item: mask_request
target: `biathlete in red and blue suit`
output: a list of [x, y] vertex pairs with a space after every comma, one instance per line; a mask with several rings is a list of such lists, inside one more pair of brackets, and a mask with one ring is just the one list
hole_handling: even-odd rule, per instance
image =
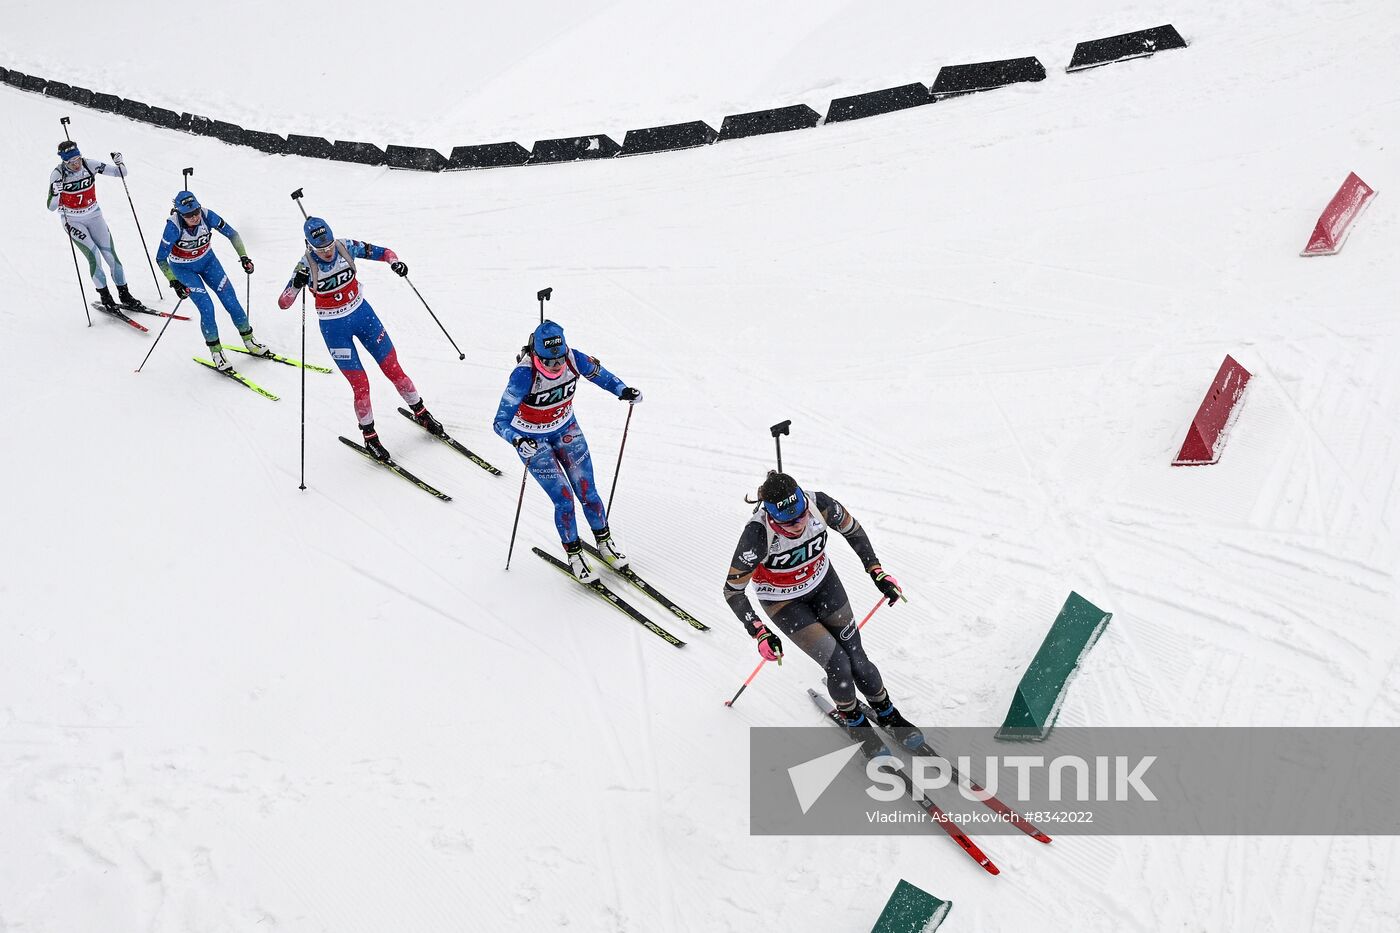
[[310, 287], [322, 335], [333, 360], [352, 387], [356, 415], [368, 450], [382, 461], [391, 459], [375, 431], [368, 378], [353, 342], [357, 341], [369, 352], [409, 406], [416, 421], [434, 435], [443, 433], [442, 425], [429, 413], [412, 381], [400, 366], [391, 337], [361, 290], [355, 263], [356, 258], [387, 262], [398, 276], [407, 276], [408, 268], [391, 249], [352, 239], [335, 239], [328, 224], [319, 217], [308, 217], [303, 225], [307, 249], [277, 303], [283, 310], [290, 307], [303, 287]]

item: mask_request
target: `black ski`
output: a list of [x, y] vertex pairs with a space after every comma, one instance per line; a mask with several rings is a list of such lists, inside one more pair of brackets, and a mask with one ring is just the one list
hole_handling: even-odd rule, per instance
[[[915, 789], [913, 782], [903, 768], [898, 768], [893, 771], [904, 784], [909, 797], [930, 815], [935, 823], [942, 829], [975, 861], [989, 873], [995, 875], [1000, 873], [999, 869], [943, 810], [925, 795]], [[828, 720], [850, 738], [850, 734], [841, 716], [828, 699], [808, 687], [809, 697]], [[862, 744], [860, 753], [870, 761], [879, 756], [867, 751]]]
[[[981, 801], [989, 808], [1005, 817], [1005, 821], [1037, 841], [1048, 844], [1052, 839], [1024, 817], [994, 796], [987, 795], [985, 789], [976, 782], [958, 772], [951, 759], [944, 759], [947, 763], [952, 779], [961, 785], [965, 785], [975, 794], [986, 798]], [[891, 729], [879, 726], [878, 720], [873, 711], [865, 704], [861, 702], [860, 707], [869, 720], [913, 755], [917, 757], [941, 757], [926, 741], [920, 729], [908, 735], [899, 734], [910, 730]]]
[[691, 615], [637, 574], [630, 566], [622, 569], [616, 568], [607, 562], [595, 545], [585, 542], [583, 545], [586, 551], [614, 573], [631, 583], [644, 593], [656, 601], [679, 619], [683, 620], [697, 630], [708, 631], [709, 627]]
[[370, 451], [361, 445], [340, 435], [339, 440], [371, 462], [383, 467], [400, 476], [424, 491], [443, 501], [448, 502], [452, 501], [450, 496], [440, 491], [417, 477], [397, 464], [392, 459], [388, 461], [381, 460], [373, 455]]
[[[441, 441], [456, 451], [465, 456], [475, 464], [492, 474], [498, 476], [502, 475], [501, 471], [472, 451], [445, 433], [441, 435], [432, 435], [429, 431], [429, 435]], [[401, 407], [397, 409], [399, 413], [420, 427], [410, 411]]]
[[673, 646], [682, 647], [686, 644], [681, 640], [648, 618], [642, 613], [611, 590], [600, 579], [585, 583], [574, 576], [568, 564], [536, 547], [532, 547], [532, 552], [563, 573], [576, 583], [589, 589], [635, 621]]
[[125, 323], [131, 327], [144, 333], [149, 333], [149, 329], [143, 325], [127, 316], [123, 311], [118, 308], [110, 308], [99, 302], [91, 302], [91, 307], [95, 310], [115, 318]]

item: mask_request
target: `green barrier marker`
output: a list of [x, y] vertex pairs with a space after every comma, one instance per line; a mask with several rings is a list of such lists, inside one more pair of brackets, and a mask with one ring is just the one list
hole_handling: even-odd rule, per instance
[[1071, 678], [1113, 615], [1102, 611], [1075, 592], [1071, 592], [1045, 639], [1020, 681], [1003, 724], [996, 734], [997, 739], [1040, 740], [1047, 737], [1057, 717]]
[[946, 917], [952, 906], [952, 902], [944, 901], [901, 879], [897, 885], [870, 933], [933, 933]]

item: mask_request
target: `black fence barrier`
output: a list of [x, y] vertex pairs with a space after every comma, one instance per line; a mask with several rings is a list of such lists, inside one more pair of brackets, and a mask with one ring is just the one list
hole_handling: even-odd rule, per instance
[[577, 161], [587, 159], [611, 158], [617, 155], [621, 147], [607, 135], [596, 135], [540, 140], [535, 142], [529, 158], [529, 164], [555, 163]]
[[386, 158], [384, 150], [370, 143], [336, 140], [330, 158], [334, 160], [369, 165], [384, 165]]
[[289, 134], [286, 138], [285, 151], [288, 154], [320, 159], [329, 159], [334, 149], [332, 143], [325, 138], [295, 134]]
[[394, 145], [392, 144], [386, 147], [386, 164], [391, 168], [438, 172], [446, 167], [448, 160], [434, 149]]
[[120, 115], [141, 122], [149, 122], [149, 106], [142, 102], [124, 98], [115, 112]]
[[718, 138], [720, 142], [729, 140], [802, 129], [814, 128], [820, 121], [820, 115], [805, 103], [789, 106], [728, 116], [724, 117]]
[[98, 92], [94, 92], [91, 107], [104, 112], [116, 113], [120, 113], [123, 100], [119, 96]]
[[1150, 56], [1159, 51], [1188, 47], [1187, 43], [1172, 24], [1157, 27], [1105, 38], [1081, 42], [1076, 45], [1071, 62], [1065, 71], [1074, 72], [1131, 59]]
[[286, 154], [287, 140], [276, 134], [260, 131], [243, 129], [241, 133], [241, 144], [269, 154]]
[[934, 102], [928, 86], [921, 83], [912, 83], [906, 85], [834, 99], [830, 103], [825, 122], [830, 123], [864, 118], [919, 106]]
[[453, 147], [446, 166], [447, 171], [470, 170], [514, 166], [526, 164], [531, 153], [516, 141]]
[[[718, 132], [700, 120], [628, 130], [621, 146], [605, 134], [537, 140], [530, 151], [516, 141], [454, 147], [447, 158], [432, 148], [391, 145], [384, 150], [375, 144], [292, 134], [285, 137], [201, 116], [174, 111], [0, 67], [0, 83], [166, 128], [177, 129], [274, 154], [285, 154], [420, 171], [455, 171], [600, 159], [694, 148], [729, 140], [817, 127], [824, 119], [813, 107], [801, 104], [725, 116]], [[942, 67], [931, 87], [915, 83], [832, 99], [824, 122], [842, 122], [920, 106], [946, 98], [1013, 84], [1045, 80], [1046, 70], [1036, 57]], [[1188, 45], [1171, 24], [1077, 44], [1068, 72], [1075, 71]]]
[[619, 156], [628, 156], [686, 149], [712, 144], [718, 138], [718, 132], [704, 122], [696, 121], [630, 130], [626, 132]]
[[1046, 70], [1036, 57], [1021, 58], [963, 65], [946, 66], [940, 69], [932, 89], [932, 96], [937, 99], [982, 91], [1017, 83], [1043, 81], [1046, 77]]

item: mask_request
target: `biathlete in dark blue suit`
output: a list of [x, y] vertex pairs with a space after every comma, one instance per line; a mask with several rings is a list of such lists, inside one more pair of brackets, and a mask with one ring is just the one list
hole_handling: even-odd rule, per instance
[[271, 356], [271, 350], [254, 340], [252, 327], [222, 266], [211, 246], [212, 232], [219, 232], [230, 240], [238, 254], [243, 270], [251, 275], [253, 264], [237, 231], [214, 211], [203, 209], [192, 191], [182, 190], [174, 197], [172, 215], [166, 222], [156, 260], [178, 297], [191, 299], [199, 311], [202, 332], [216, 368], [227, 371], [233, 369], [223, 354], [212, 301], [205, 286], [212, 288], [233, 321], [247, 349], [256, 356]]
[[554, 502], [556, 526], [573, 574], [584, 583], [597, 577], [584, 558], [576, 522], [574, 495], [578, 497], [601, 554], [609, 564], [620, 569], [628, 565], [628, 559], [618, 548], [610, 532], [605, 506], [596, 487], [588, 444], [571, 409], [580, 375], [628, 403], [641, 402], [643, 393], [626, 385], [591, 356], [567, 347], [562, 326], [546, 319], [533, 333], [528, 344], [521, 350], [500, 402], [493, 426], [497, 434], [514, 445], [523, 463]]

